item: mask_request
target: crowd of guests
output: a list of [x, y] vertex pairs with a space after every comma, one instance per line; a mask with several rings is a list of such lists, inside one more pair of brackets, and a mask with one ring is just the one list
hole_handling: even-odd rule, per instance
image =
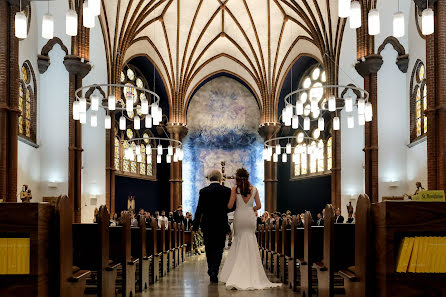
[[[143, 219], [146, 221], [146, 225], [150, 225], [153, 219], [155, 219], [158, 225], [158, 228], [161, 228], [162, 221], [166, 227], [169, 221], [170, 223], [176, 222], [178, 224], [183, 222], [186, 230], [192, 230], [192, 222], [193, 220], [192, 215], [189, 211], [183, 216], [182, 206], [180, 204], [175, 211], [170, 211], [166, 216], [166, 211], [155, 211], [153, 215], [148, 211], [143, 210], [145, 209], [140, 208], [136, 214], [134, 210], [129, 210], [131, 218], [131, 227], [137, 227], [141, 219]], [[120, 220], [117, 213], [112, 213], [110, 216], [110, 226], [119, 226]], [[94, 212], [94, 217], [93, 221], [95, 224], [98, 211], [97, 207]]]
[[[278, 223], [281, 227], [285, 220], [287, 228], [291, 227], [293, 217], [290, 210], [287, 210], [285, 213], [275, 212], [270, 213], [266, 211], [261, 216], [257, 218], [257, 225], [266, 224], [271, 224], [275, 225]], [[344, 221], [344, 217], [342, 216], [339, 208], [335, 210], [335, 216], [334, 220], [336, 224], [345, 223], [355, 223], [353, 208], [350, 203], [347, 207], [348, 211], [348, 215], [347, 220]], [[317, 213], [316, 218], [313, 223], [316, 226], [324, 226], [325, 210], [324, 208], [321, 212]], [[298, 221], [298, 227], [304, 227], [304, 213], [295, 215]]]

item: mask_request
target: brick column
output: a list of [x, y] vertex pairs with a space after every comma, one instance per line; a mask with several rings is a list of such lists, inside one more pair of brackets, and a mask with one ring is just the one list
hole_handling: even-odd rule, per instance
[[[177, 206], [182, 204], [182, 185], [183, 181], [182, 176], [182, 161], [174, 162], [172, 160], [170, 168], [170, 210], [176, 210]], [[182, 140], [187, 134], [188, 130], [185, 126], [176, 124], [169, 123], [167, 126], [167, 129], [170, 135], [170, 137], [178, 141], [182, 141]], [[172, 146], [176, 146], [173, 143]]]
[[[265, 202], [264, 209], [269, 212], [276, 211], [277, 209], [277, 185], [278, 181], [277, 176], [277, 163], [275, 163], [271, 160], [272, 161], [264, 161], [264, 176], [265, 198]], [[259, 133], [265, 141], [274, 137], [281, 127], [280, 123], [274, 123], [270, 124], [265, 124], [259, 128]]]
[[427, 147], [428, 177], [428, 188], [432, 190], [446, 190], [446, 94], [446, 87], [445, 83], [446, 75], [446, 0], [439, 0], [434, 4], [435, 20], [435, 33], [426, 37], [426, 67], [427, 79], [428, 101], [428, 108], [427, 112], [428, 118]]
[[19, 78], [18, 55], [18, 44], [19, 40], [15, 37], [14, 26], [15, 13], [18, 11], [18, 7], [11, 4], [6, 1], [0, 1], [0, 99], [0, 198], [7, 202], [17, 202], [17, 169], [18, 123], [18, 94]]

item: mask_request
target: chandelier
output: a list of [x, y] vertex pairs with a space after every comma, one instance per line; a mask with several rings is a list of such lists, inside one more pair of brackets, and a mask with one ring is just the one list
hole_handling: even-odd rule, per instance
[[[330, 85], [314, 84], [311, 88], [304, 82], [304, 88], [298, 89], [290, 93], [285, 96], [285, 107], [282, 111], [282, 120], [285, 126], [290, 126], [294, 129], [298, 129], [300, 125], [304, 131], [309, 131], [311, 122], [316, 120], [319, 132], [325, 130], [325, 119], [323, 115], [328, 112], [334, 112], [333, 123], [333, 130], [340, 130], [340, 119], [337, 113], [343, 110], [348, 114], [347, 118], [348, 128], [353, 128], [355, 124], [355, 115], [354, 110], [355, 108], [358, 125], [362, 126], [367, 122], [372, 121], [373, 113], [372, 105], [369, 101], [369, 93], [364, 89], [349, 85]], [[341, 97], [334, 94], [343, 94]], [[323, 96], [326, 94], [331, 94], [333, 95]], [[353, 95], [357, 96], [354, 99]]]
[[[278, 137], [269, 139], [264, 142], [263, 157], [264, 161], [272, 161], [277, 163], [280, 157], [283, 163], [286, 163], [291, 155], [291, 160], [296, 163], [299, 159], [299, 156], [303, 154], [309, 155], [318, 158], [322, 158], [324, 155], [324, 145], [322, 140], [316, 140], [319, 136], [314, 138], [309, 136], [305, 132], [301, 132], [294, 136]], [[287, 143], [285, 146], [281, 146], [280, 141], [285, 142], [285, 139]], [[293, 149], [293, 145], [294, 147], [294, 152]]]
[[[144, 153], [148, 156], [146, 157], [147, 163], [152, 162], [152, 155], [154, 152], [157, 156], [157, 163], [161, 163], [164, 151], [168, 151], [165, 155], [166, 163], [170, 163], [182, 161], [184, 155], [182, 147], [182, 142], [168, 137], [164, 138], [156, 137], [152, 137], [148, 137], [140, 138], [135, 138], [131, 139], [131, 144], [127, 141], [126, 149], [124, 151], [124, 159], [132, 161], [142, 162], [142, 153]], [[141, 148], [141, 144], [146, 143], [145, 148], [145, 152]], [[157, 146], [152, 147], [152, 142], [158, 143]], [[162, 142], [164, 142], [168, 145], [162, 145]]]
[[[144, 119], [146, 128], [152, 128], [153, 125], [158, 125], [162, 120], [162, 108], [159, 106], [160, 96], [154, 92], [139, 86], [135, 86], [128, 84], [94, 84], [92, 85], [83, 86], [75, 91], [75, 95], [76, 99], [73, 103], [72, 116], [74, 120], [79, 120], [81, 124], [87, 123], [87, 110], [91, 110], [90, 117], [90, 123], [92, 127], [97, 127], [98, 112], [100, 108], [106, 110], [105, 123], [105, 129], [111, 129], [112, 119], [110, 115], [110, 111], [120, 112], [119, 125], [119, 130], [126, 130], [127, 126], [127, 119], [133, 121], [135, 131], [141, 129], [141, 120]], [[108, 96], [106, 96], [103, 89], [108, 90]], [[125, 101], [121, 97], [120, 93], [124, 93]], [[114, 95], [119, 93], [119, 99]]]

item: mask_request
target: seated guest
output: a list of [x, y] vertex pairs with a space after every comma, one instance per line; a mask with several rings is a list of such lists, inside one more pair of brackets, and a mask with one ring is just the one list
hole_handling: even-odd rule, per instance
[[112, 213], [112, 214], [110, 218], [110, 226], [116, 226], [118, 225], [117, 214], [118, 213]]
[[136, 217], [134, 212], [132, 210], [131, 213], [131, 227], [138, 227], [138, 219]]
[[319, 226], [324, 226], [324, 220], [321, 213], [317, 213], [317, 218], [316, 225]]
[[158, 228], [161, 228], [161, 222], [165, 222], [164, 223], [165, 228], [167, 228], [169, 220], [168, 219], [165, 215], [165, 211], [161, 211], [161, 215], [158, 218]]
[[138, 216], [137, 214], [136, 218], [138, 222], [142, 219], [145, 219], [144, 210], [145, 209], [140, 208], [138, 212]]
[[174, 221], [174, 219], [173, 212], [169, 212], [168, 221], [173, 223]]
[[344, 222], [344, 218], [341, 214], [341, 212], [339, 208], [337, 210], [336, 208], [335, 214], [335, 218], [334, 222], [337, 223], [342, 223]]
[[152, 220], [151, 213], [149, 212], [145, 212], [144, 217], [146, 222], [146, 226], [151, 226], [151, 218]]
[[95, 207], [94, 214], [93, 223], [96, 223], [97, 221], [97, 216], [99, 212], [97, 207], [96, 209]]
[[291, 211], [289, 210], [287, 210], [286, 213], [287, 216], [291, 216]]
[[174, 222], [179, 223], [183, 222], [184, 220], [184, 218], [182, 210], [182, 206], [180, 204], [177, 208], [177, 209], [173, 214], [173, 216]]
[[268, 212], [266, 211], [265, 211], [262, 216], [263, 224], [269, 224], [270, 221], [270, 217]]
[[188, 212], [187, 212], [183, 222], [184, 224], [185, 230], [189, 231], [191, 228], [193, 219], [192, 221], [191, 216], [192, 215]]

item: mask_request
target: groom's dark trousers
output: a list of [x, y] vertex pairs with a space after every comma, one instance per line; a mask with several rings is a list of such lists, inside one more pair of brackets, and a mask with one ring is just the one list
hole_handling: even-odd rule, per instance
[[193, 224], [193, 230], [197, 232], [200, 226], [203, 233], [208, 267], [208, 273], [212, 280], [217, 278], [219, 267], [221, 263], [222, 255], [225, 244], [226, 236], [230, 231], [228, 220], [227, 213], [235, 209], [228, 210], [227, 205], [230, 199], [231, 191], [229, 188], [222, 186], [217, 182], [213, 182], [207, 187], [201, 189]]

